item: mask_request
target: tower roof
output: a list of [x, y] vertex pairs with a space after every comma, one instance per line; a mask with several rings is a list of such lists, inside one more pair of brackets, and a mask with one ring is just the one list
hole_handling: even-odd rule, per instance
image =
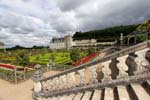
[[0, 42], [0, 45], [4, 45], [4, 43], [2, 42]]

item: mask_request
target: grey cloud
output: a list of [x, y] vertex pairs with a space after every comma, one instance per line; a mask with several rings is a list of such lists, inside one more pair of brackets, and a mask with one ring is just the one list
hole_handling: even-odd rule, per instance
[[85, 9], [79, 8], [76, 11], [75, 9], [76, 15], [75, 17], [80, 20], [80, 29], [85, 31], [90, 30], [103, 28], [112, 26], [119, 25], [131, 24], [140, 23], [144, 21], [144, 20], [148, 20], [150, 16], [149, 9], [150, 11], [150, 1], [148, 0], [135, 0], [129, 1], [125, 0], [119, 1], [120, 0], [115, 0], [110, 2], [105, 5], [100, 5], [99, 3], [96, 9], [89, 9], [89, 12], [87, 12], [87, 8], [85, 6]]
[[88, 2], [92, 0], [56, 0], [57, 2], [57, 4], [62, 11], [69, 11], [77, 8], [81, 6], [82, 5], [86, 4]]
[[56, 14], [50, 16], [50, 23], [49, 23], [53, 29], [55, 29], [57, 32], [65, 34], [63, 33], [65, 33], [69, 31], [75, 31], [76, 29], [76, 24], [75, 26], [76, 20], [73, 15], [73, 13], [59, 13], [58, 15]]
[[[15, 1], [10, 1], [14, 3], [7, 2], [10, 0], [3, 0], [3, 4], [2, 6], [0, 2], [0, 37], [0, 41], [4, 41], [9, 47], [11, 43], [12, 45], [17, 44], [25, 46], [38, 45], [48, 45], [49, 41], [49, 38], [55, 36], [68, 34], [68, 32], [83, 31], [98, 29], [114, 26], [119, 25], [131, 24], [140, 23], [150, 18], [150, 0], [55, 0], [48, 3], [44, 1], [36, 0], [24, 0], [28, 2], [16, 3], [19, 5], [15, 5]], [[29, 4], [30, 5], [29, 10], [25, 8], [27, 8], [27, 4]], [[4, 5], [5, 3], [9, 5], [5, 6]], [[5, 29], [5, 32], [1, 31]], [[5, 34], [4, 36], [2, 35]]]
[[9, 32], [15, 34], [29, 34], [30, 32], [31, 31], [27, 31], [20, 28], [9, 28]]

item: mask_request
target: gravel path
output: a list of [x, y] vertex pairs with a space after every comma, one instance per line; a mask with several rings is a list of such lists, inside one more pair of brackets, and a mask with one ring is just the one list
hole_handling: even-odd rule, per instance
[[[33, 85], [33, 81], [30, 79], [26, 81], [15, 85], [16, 84], [11, 84], [8, 82], [0, 79], [0, 100], [33, 100], [32, 97], [32, 91]], [[44, 76], [48, 76], [53, 75], [60, 72], [55, 71], [50, 71], [46, 73], [45, 72]]]

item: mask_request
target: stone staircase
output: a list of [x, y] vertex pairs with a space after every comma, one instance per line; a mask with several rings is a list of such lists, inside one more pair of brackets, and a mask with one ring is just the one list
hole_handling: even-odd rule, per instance
[[150, 84], [147, 82], [142, 83], [144, 84], [133, 84], [135, 83], [126, 86], [120, 85], [113, 88], [108, 87], [103, 89], [96, 89], [92, 91], [88, 91], [75, 93], [66, 94], [61, 96], [55, 96], [46, 98], [42, 98], [42, 100], [150, 100], [150, 95], [147, 89], [150, 89], [150, 88], [147, 87], [150, 87]]
[[98, 59], [79, 66], [49, 77], [43, 77], [40, 70], [38, 66], [36, 67], [37, 69], [33, 78], [34, 82], [34, 87], [33, 98], [36, 100], [150, 100], [150, 71], [149, 56], [147, 56], [150, 50], [149, 49], [149, 45], [150, 41], [147, 41], [133, 46], [114, 53], [106, 56], [103, 58]]

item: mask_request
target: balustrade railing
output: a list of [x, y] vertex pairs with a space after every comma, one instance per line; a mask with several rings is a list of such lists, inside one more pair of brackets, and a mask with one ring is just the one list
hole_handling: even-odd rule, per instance
[[[146, 52], [149, 50], [149, 45], [150, 41], [148, 41], [128, 48], [117, 52], [107, 56], [101, 59], [96, 60], [68, 70], [60, 73], [56, 75], [50, 77], [44, 78], [38, 79], [40, 78], [35, 77], [34, 90], [34, 96], [42, 96], [46, 97], [58, 94], [57, 95], [73, 91], [73, 92], [80, 91], [87, 89], [94, 89], [94, 87], [99, 87], [106, 86], [110, 85], [111, 86], [115, 84], [120, 84], [126, 81], [129, 82], [129, 81], [138, 80], [138, 78], [150, 78], [149, 73], [149, 71], [147, 67], [149, 64], [148, 60], [145, 57]], [[132, 70], [133, 75], [131, 77], [128, 71], [130, 68], [127, 63], [127, 58], [129, 58], [131, 53], [132, 53], [136, 56], [132, 57], [135, 64], [133, 67], [135, 67], [134, 70]], [[116, 59], [117, 61], [117, 63], [112, 67], [116, 67], [118, 70], [118, 75], [116, 75], [116, 79], [112, 79], [112, 70], [114, 70], [110, 68], [110, 64], [114, 61], [111, 59]], [[98, 73], [102, 73], [103, 77], [103, 78], [99, 80]], [[141, 76], [140, 75], [140, 74], [145, 74]], [[138, 76], [140, 77], [136, 77], [136, 75]], [[86, 80], [90, 79], [89, 80], [89, 81]], [[97, 70], [100, 69], [99, 71]]]

